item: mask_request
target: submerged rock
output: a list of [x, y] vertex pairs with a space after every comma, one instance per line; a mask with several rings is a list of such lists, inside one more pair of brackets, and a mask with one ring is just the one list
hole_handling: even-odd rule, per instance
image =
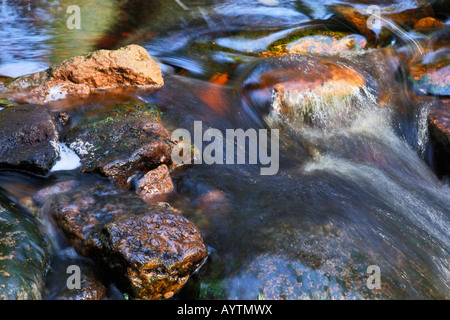
[[46, 108], [40, 106], [30, 105], [21, 105], [8, 108], [0, 111], [0, 168], [7, 168], [23, 170], [38, 174], [47, 174], [58, 158], [60, 153], [58, 127], [54, 118]]
[[[46, 300], [101, 300], [107, 297], [107, 289], [100, 279], [98, 267], [89, 259], [77, 255], [73, 248], [65, 248], [62, 252], [58, 252], [52, 259], [50, 269], [46, 276], [46, 283], [45, 288], [43, 291], [43, 298]], [[80, 288], [68, 288], [67, 283], [68, 277], [70, 277], [70, 273], [66, 272], [69, 266], [75, 266], [80, 268]]]
[[156, 299], [169, 298], [185, 284], [191, 273], [200, 267], [207, 255], [207, 250], [202, 237], [196, 226], [175, 212], [168, 204], [160, 203], [150, 205], [145, 203], [134, 193], [117, 189], [108, 183], [93, 187], [79, 186], [76, 191], [57, 195], [46, 205], [58, 225], [62, 229], [68, 241], [80, 254], [92, 258], [106, 268], [122, 289], [137, 299]]
[[418, 31], [429, 31], [433, 30], [438, 29], [444, 26], [443, 22], [437, 19], [431, 17], [427, 17], [421, 19], [414, 24], [414, 29]]
[[142, 86], [161, 87], [164, 83], [160, 68], [143, 47], [136, 45], [131, 45], [115, 50], [100, 50], [81, 56], [70, 58], [53, 65], [47, 70], [20, 78], [8, 85], [9, 90], [32, 90], [28, 92], [20, 92], [15, 96], [34, 103], [45, 103], [49, 101], [62, 99], [69, 95], [87, 95], [91, 90], [127, 86]]
[[344, 19], [349, 25], [355, 29], [368, 40], [369, 43], [374, 43], [376, 39], [376, 33], [368, 27], [368, 16], [359, 12], [358, 10], [352, 7], [348, 6], [342, 6], [332, 5], [331, 7], [336, 14]]
[[65, 140], [70, 149], [74, 150], [81, 159], [83, 172], [96, 171], [115, 180], [123, 187], [131, 187], [131, 179], [135, 173], [150, 171], [162, 164], [171, 164], [171, 151], [172, 145], [168, 131], [160, 124], [159, 111], [154, 105], [131, 105], [120, 105], [98, 118], [81, 124], [68, 131]]
[[12, 203], [4, 196], [0, 193], [0, 300], [17, 300], [40, 299], [42, 298], [41, 292], [45, 281], [45, 275], [47, 271], [49, 260], [46, 243], [43, 235], [39, 230], [34, 220], [25, 212], [21, 210]]

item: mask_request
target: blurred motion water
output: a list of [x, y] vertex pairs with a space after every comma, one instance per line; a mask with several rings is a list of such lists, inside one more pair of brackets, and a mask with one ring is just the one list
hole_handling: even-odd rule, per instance
[[[429, 157], [431, 149], [426, 121], [431, 103], [413, 95], [399, 69], [391, 84], [384, 81], [390, 66], [387, 61], [400, 60], [403, 54], [415, 54], [402, 34], [393, 34], [385, 57], [369, 64], [364, 55], [378, 49], [368, 48], [365, 53], [351, 52], [325, 58], [346, 67], [358, 66], [366, 80], [366, 84], [341, 97], [328, 98], [313, 91], [295, 93], [287, 97], [288, 111], [280, 114], [276, 95], [266, 99], [254, 85], [268, 71], [292, 68], [284, 57], [266, 58], [262, 55], [273, 43], [309, 28], [351, 33], [356, 30], [336, 16], [330, 6], [336, 4], [353, 4], [355, 8], [366, 8], [372, 1], [279, 1], [277, 6], [264, 5], [264, 1], [162, 0], [94, 1], [74, 0], [69, 3], [82, 8], [82, 30], [67, 30], [65, 2], [47, 0], [31, 1], [2, 0], [0, 15], [0, 75], [15, 77], [46, 69], [52, 63], [101, 48], [114, 49], [133, 42], [144, 46], [162, 67], [165, 85], [156, 92], [130, 92], [130, 96], [158, 106], [164, 112], [163, 121], [168, 129], [183, 128], [193, 131], [193, 121], [202, 120], [205, 126], [222, 130], [239, 128], [280, 129], [280, 172], [274, 176], [261, 176], [256, 165], [195, 165], [173, 176], [176, 191], [167, 200], [201, 229], [211, 253], [209, 260], [176, 297], [194, 299], [354, 299], [380, 298], [411, 299], [450, 298], [450, 186], [436, 176]], [[17, 172], [0, 171], [0, 185], [13, 199], [25, 199], [44, 187], [63, 180], [81, 179], [78, 170], [56, 170], [44, 178]], [[53, 111], [69, 110], [74, 124], [105, 108], [104, 100], [91, 97], [66, 106], [57, 101], [48, 105]], [[382, 9], [392, 13], [418, 7], [416, 1], [403, 0], [379, 1]], [[371, 290], [366, 287], [367, 269], [372, 264], [381, 268], [382, 290]], [[404, 30], [423, 46], [429, 37]], [[108, 104], [121, 103], [122, 96], [108, 95]], [[386, 104], [378, 93], [392, 93]]]

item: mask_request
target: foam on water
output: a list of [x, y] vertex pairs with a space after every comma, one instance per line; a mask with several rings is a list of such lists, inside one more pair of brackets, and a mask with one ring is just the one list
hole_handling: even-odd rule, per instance
[[69, 170], [73, 170], [78, 168], [82, 165], [80, 159], [76, 153], [65, 145], [66, 144], [62, 143], [60, 145], [61, 152], [60, 153], [60, 160], [58, 160], [51, 170], [51, 172]]

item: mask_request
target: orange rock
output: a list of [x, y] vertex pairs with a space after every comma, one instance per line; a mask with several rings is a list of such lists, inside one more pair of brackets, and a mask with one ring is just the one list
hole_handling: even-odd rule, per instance
[[350, 25], [358, 30], [360, 34], [364, 36], [370, 43], [374, 43], [376, 38], [376, 34], [372, 30], [368, 28], [367, 24], [368, 16], [362, 14], [357, 10], [351, 7], [341, 6], [334, 6], [333, 4], [332, 8], [350, 24]]
[[426, 5], [419, 8], [414, 8], [405, 10], [401, 12], [386, 14], [383, 15], [386, 19], [391, 20], [398, 25], [401, 26], [413, 27], [418, 21], [424, 18], [430, 17], [434, 16], [434, 12], [431, 6]]
[[444, 24], [443, 22], [434, 18], [430, 17], [420, 19], [418, 22], [415, 23], [414, 28], [416, 30], [422, 31], [423, 30], [436, 29], [441, 28]]
[[93, 259], [115, 281], [122, 292], [126, 292], [135, 299], [159, 299], [168, 298], [181, 289], [193, 273], [202, 265], [208, 254], [208, 250], [200, 232], [194, 224], [178, 213], [168, 203], [145, 204], [138, 195], [117, 188], [115, 184], [99, 184], [81, 183], [73, 189], [48, 199], [49, 212], [69, 243], [79, 254]]
[[76, 84], [71, 82], [58, 80], [51, 80], [36, 88], [32, 90], [28, 96], [27, 100], [31, 102], [34, 98], [37, 104], [41, 101], [46, 102], [63, 99], [68, 95], [72, 95], [85, 96], [89, 95], [91, 89], [85, 84]]
[[285, 114], [290, 107], [286, 100], [287, 93], [297, 93], [310, 91], [325, 97], [335, 95], [343, 96], [352, 93], [355, 89], [364, 85], [365, 81], [364, 77], [359, 74], [355, 71], [349, 68], [343, 68], [335, 64], [328, 61], [322, 61], [315, 68], [304, 73], [297, 70], [289, 70], [289, 69], [269, 71], [261, 77], [262, 82], [275, 89], [277, 93], [274, 97], [274, 111], [279, 114]]
[[328, 126], [331, 122], [326, 119], [337, 119], [336, 125], [340, 125], [341, 120], [346, 121], [346, 117], [334, 116], [343, 112], [350, 112], [347, 103], [350, 99], [357, 98], [361, 90], [365, 89], [367, 71], [360, 69], [358, 65], [343, 57], [335, 56], [321, 56], [308, 53], [292, 54], [270, 59], [264, 60], [250, 72], [243, 83], [241, 92], [244, 108], [248, 106], [253, 110], [262, 114], [267, 114], [278, 119], [299, 125], [300, 123], [310, 126]]

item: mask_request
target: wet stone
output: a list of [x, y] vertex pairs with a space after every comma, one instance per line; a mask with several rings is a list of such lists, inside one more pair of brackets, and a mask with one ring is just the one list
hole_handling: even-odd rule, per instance
[[288, 53], [296, 53], [303, 52], [320, 53], [324, 54], [352, 50], [359, 50], [363, 49], [367, 45], [367, 41], [363, 36], [359, 35], [351, 35], [343, 38], [339, 40], [333, 39], [332, 37], [321, 35], [311, 36], [302, 38], [294, 42], [290, 43], [287, 47]]
[[431, 109], [428, 118], [428, 125], [432, 143], [434, 147], [436, 169], [440, 175], [446, 175], [450, 174], [450, 100], [441, 100], [435, 107]]
[[120, 189], [106, 182], [95, 186], [87, 186], [82, 184], [74, 190], [65, 194], [59, 194], [46, 203], [47, 208], [57, 224], [62, 230], [68, 242], [82, 255], [93, 259], [107, 270], [112, 278], [116, 279], [122, 290], [137, 299], [159, 299], [168, 298], [182, 288], [192, 273], [200, 267], [207, 255], [207, 250], [202, 237], [196, 226], [185, 218], [179, 215], [166, 203], [146, 204], [134, 193]]
[[306, 53], [281, 56], [263, 60], [253, 67], [242, 84], [242, 95], [245, 103], [250, 103], [252, 107], [262, 108], [264, 112], [269, 112], [278, 117], [286, 117], [308, 122], [310, 111], [309, 104], [312, 97], [319, 96], [325, 98], [345, 97], [360, 89], [365, 83], [365, 78], [363, 74], [354, 69], [348, 60], [336, 57], [332, 59], [326, 56], [320, 56]]
[[136, 174], [154, 169], [162, 164], [170, 164], [172, 143], [168, 132], [160, 122], [159, 111], [154, 105], [120, 105], [100, 117], [81, 124], [69, 130], [65, 138], [67, 144], [81, 159], [83, 172], [89, 172], [96, 171], [117, 181], [120, 186], [130, 188], [132, 183], [131, 178]]
[[[72, 248], [67, 248], [54, 255], [51, 263], [51, 267], [46, 277], [46, 284], [43, 293], [44, 300], [101, 300], [107, 298], [107, 288], [100, 279], [98, 267], [90, 260], [86, 258], [78, 256]], [[72, 284], [69, 278], [72, 275], [67, 271], [70, 266], [78, 267], [80, 271], [80, 288], [68, 287], [68, 283]]]
[[443, 22], [437, 19], [431, 17], [427, 17], [421, 19], [414, 24], [414, 29], [420, 31], [425, 31], [438, 29], [444, 26]]
[[47, 70], [27, 76], [18, 78], [7, 86], [8, 89], [17, 90], [14, 97], [33, 103], [45, 103], [50, 101], [63, 99], [70, 95], [85, 96], [95, 89], [105, 89], [130, 86], [161, 87], [164, 83], [159, 66], [150, 56], [144, 47], [136, 45], [130, 45], [116, 50], [100, 50], [79, 56], [70, 58], [53, 65]]

